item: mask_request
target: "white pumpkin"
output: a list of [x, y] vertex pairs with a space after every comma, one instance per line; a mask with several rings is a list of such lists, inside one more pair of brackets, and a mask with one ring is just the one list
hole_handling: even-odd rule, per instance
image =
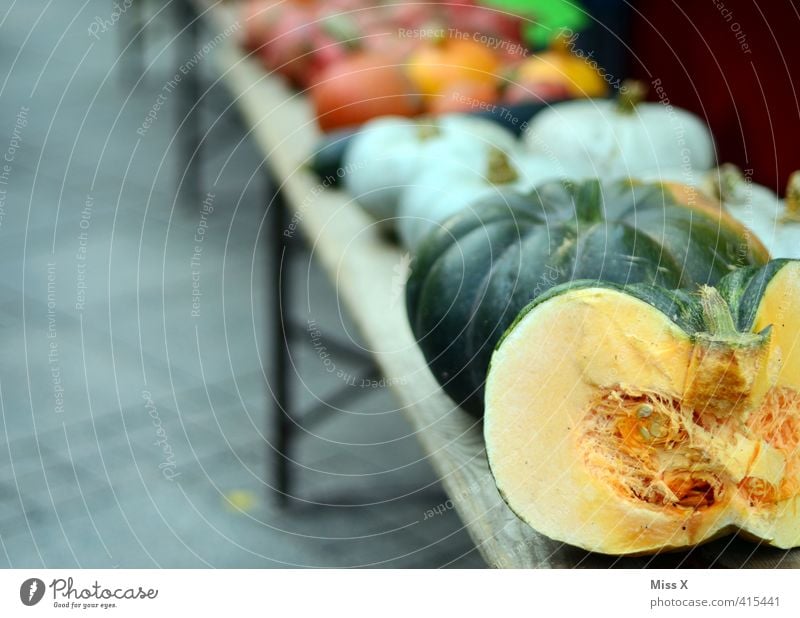
[[396, 221], [397, 230], [403, 244], [413, 252], [428, 233], [454, 214], [502, 190], [511, 189], [526, 192], [545, 181], [564, 177], [562, 168], [549, 158], [520, 151], [504, 152], [497, 148], [485, 153], [484, 161], [478, 166], [461, 164], [445, 160], [429, 167], [402, 193]]
[[715, 151], [712, 137], [706, 125], [698, 118], [688, 112], [663, 103], [641, 103], [644, 93], [643, 85], [627, 82], [617, 100], [601, 99], [575, 100], [556, 104], [534, 116], [526, 130], [523, 139], [526, 145], [533, 151], [547, 154], [558, 160], [575, 178], [598, 177], [608, 179], [633, 177], [653, 169], [682, 169], [706, 171], [715, 165]]
[[744, 175], [734, 165], [720, 166], [718, 173], [711, 173], [711, 181], [725, 208], [754, 233], [765, 245], [773, 258], [800, 258], [800, 172], [795, 172], [789, 179], [785, 200], [781, 200], [777, 194], [771, 190], [746, 179]]
[[399, 117], [381, 117], [367, 123], [353, 138], [345, 153], [343, 162], [345, 187], [364, 209], [380, 221], [395, 216], [401, 193], [428, 165], [446, 160], [475, 166], [479, 165], [490, 148], [508, 150], [516, 147], [517, 139], [511, 132], [491, 120], [467, 115], [452, 114], [430, 119], [413, 120]]

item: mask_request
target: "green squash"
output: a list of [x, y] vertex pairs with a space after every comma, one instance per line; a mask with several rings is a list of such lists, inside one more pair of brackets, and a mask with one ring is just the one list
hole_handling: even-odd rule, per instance
[[700, 283], [714, 284], [737, 267], [764, 264], [770, 256], [758, 239], [701, 193], [683, 185], [634, 183], [627, 180], [604, 184], [594, 179], [580, 183], [558, 182], [544, 184], [528, 195], [512, 192], [500, 193], [454, 216], [424, 240], [415, 257], [407, 287], [407, 309], [411, 328], [435, 377], [456, 403], [478, 416], [482, 415], [483, 385], [490, 357], [498, 340], [523, 307], [540, 294], [558, 284], [577, 279], [604, 280], [621, 284], [640, 282], [671, 288], [688, 288]]
[[800, 261], [776, 260], [765, 266], [740, 269], [725, 277], [716, 287], [704, 286], [693, 292], [637, 284], [622, 286], [606, 282], [572, 282], [551, 289], [522, 310], [493, 353], [487, 377], [484, 434], [489, 463], [501, 495], [520, 518], [549, 538], [605, 554], [643, 554], [687, 548], [733, 532], [782, 549], [800, 546], [800, 352]]

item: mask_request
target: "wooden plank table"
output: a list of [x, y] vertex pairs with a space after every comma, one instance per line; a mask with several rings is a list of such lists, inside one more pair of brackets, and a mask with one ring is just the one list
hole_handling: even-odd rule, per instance
[[[538, 567], [707, 567], [800, 567], [800, 553], [776, 550], [735, 539], [724, 539], [688, 552], [641, 558], [617, 558], [594, 554], [544, 538], [519, 520], [501, 500], [490, 473], [483, 444], [481, 424], [456, 407], [438, 386], [412, 336], [398, 291], [395, 267], [403, 260], [404, 250], [385, 240], [371, 219], [342, 191], [324, 187], [306, 167], [321, 137], [308, 101], [278, 79], [267, 75], [259, 63], [245, 56], [231, 36], [215, 47], [214, 58], [221, 78], [226, 83], [273, 175], [281, 181], [280, 189], [291, 212], [287, 233], [302, 232], [318, 262], [323, 266], [383, 372], [465, 526], [486, 562], [491, 566], [521, 568]], [[206, 17], [214, 36], [235, 22], [230, 9], [206, 0], [194, 0], [199, 14]]]

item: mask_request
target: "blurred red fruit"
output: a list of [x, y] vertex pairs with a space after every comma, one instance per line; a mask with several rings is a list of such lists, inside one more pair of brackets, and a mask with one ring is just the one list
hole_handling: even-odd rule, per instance
[[307, 80], [312, 67], [314, 47], [313, 42], [317, 36], [319, 24], [315, 23], [316, 15], [312, 9], [300, 7], [292, 7], [282, 13], [271, 27], [269, 33], [270, 38], [265, 46], [259, 51], [261, 59], [265, 66], [287, 77], [293, 84], [303, 86]]
[[421, 112], [421, 98], [413, 92], [412, 85], [392, 59], [384, 55], [368, 52], [358, 52], [346, 59], [328, 67], [318, 74], [316, 82], [310, 89], [311, 100], [315, 106], [319, 127], [326, 132], [337, 128], [359, 125], [372, 118], [383, 115], [413, 116]]
[[444, 6], [444, 13], [449, 27], [464, 33], [481, 33], [495, 38], [493, 45], [500, 46], [512, 46], [518, 44], [522, 41], [522, 31], [520, 17], [505, 13], [498, 9], [482, 6], [475, 0], [454, 0]]

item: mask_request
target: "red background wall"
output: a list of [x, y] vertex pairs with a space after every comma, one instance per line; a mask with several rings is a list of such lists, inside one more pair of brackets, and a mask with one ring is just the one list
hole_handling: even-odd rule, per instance
[[706, 120], [715, 136], [720, 161], [731, 161], [744, 169], [752, 168], [754, 181], [776, 189], [783, 194], [789, 174], [800, 167], [800, 7], [792, 0], [692, 0], [688, 2], [669, 0], [642, 0], [633, 3], [630, 74], [648, 82], [660, 77], [671, 103], [690, 110]]

